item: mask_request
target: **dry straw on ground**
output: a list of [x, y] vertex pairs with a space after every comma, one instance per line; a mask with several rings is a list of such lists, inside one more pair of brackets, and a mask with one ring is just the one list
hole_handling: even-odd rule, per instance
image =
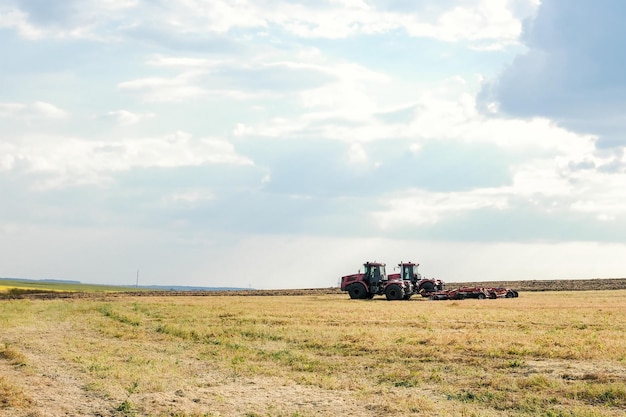
[[618, 291], [521, 293], [517, 299], [446, 301], [438, 302], [415, 299], [399, 302], [349, 300], [346, 294], [313, 294], [297, 296], [165, 297], [100, 296], [96, 298], [41, 300], [7, 300], [0, 302], [0, 416], [40, 417], [73, 416], [382, 416], [623, 416], [626, 409], [626, 325], [625, 290]]

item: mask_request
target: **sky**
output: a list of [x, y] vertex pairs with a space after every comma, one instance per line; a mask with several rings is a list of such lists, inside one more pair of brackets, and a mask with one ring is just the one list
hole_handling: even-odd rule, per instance
[[419, 262], [421, 275], [450, 281], [609, 278], [626, 276], [626, 78], [623, 74], [626, 44], [626, 3], [618, 0], [237, 0], [0, 0], [0, 277], [71, 279], [87, 283], [134, 285], [139, 271], [139, 285], [231, 286], [262, 289], [332, 287], [367, 261], [386, 262], [388, 273], [401, 261]]

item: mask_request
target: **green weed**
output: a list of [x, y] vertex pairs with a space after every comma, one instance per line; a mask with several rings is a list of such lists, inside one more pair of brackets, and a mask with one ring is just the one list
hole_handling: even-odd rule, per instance
[[115, 408], [116, 413], [122, 417], [134, 417], [136, 414], [134, 409], [134, 405], [129, 401], [125, 399], [120, 405]]
[[128, 316], [115, 311], [111, 305], [103, 305], [98, 309], [103, 315], [121, 323], [133, 326], [140, 326], [141, 322]]

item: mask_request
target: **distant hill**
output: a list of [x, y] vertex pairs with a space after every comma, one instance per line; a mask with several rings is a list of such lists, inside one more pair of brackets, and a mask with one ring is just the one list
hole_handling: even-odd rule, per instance
[[[216, 291], [234, 291], [253, 290], [253, 288], [231, 287], [215, 287], [193, 286], [167, 285], [135, 286], [133, 285], [124, 286], [116, 285], [111, 287], [119, 288], [124, 287], [131, 289], [157, 291]], [[0, 281], [8, 281], [32, 284], [38, 283], [41, 284], [66, 284], [91, 286], [108, 287], [108, 285], [100, 284], [84, 284], [80, 281], [56, 279], [37, 279], [15, 278], [0, 278]]]
[[82, 284], [80, 283], [82, 282], [73, 280], [51, 279], [36, 279], [14, 278], [9, 278], [3, 277], [5, 278], [0, 278], [0, 280], [10, 281], [27, 282], [33, 282], [52, 283], [75, 284]]

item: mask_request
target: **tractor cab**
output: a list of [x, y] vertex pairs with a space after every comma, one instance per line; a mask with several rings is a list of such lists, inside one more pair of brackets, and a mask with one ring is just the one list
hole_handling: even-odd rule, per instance
[[415, 284], [421, 279], [421, 275], [418, 272], [418, 268], [419, 264], [414, 263], [410, 262], [402, 263], [398, 265], [400, 269], [400, 276], [402, 280], [408, 281]]
[[370, 288], [370, 292], [377, 293], [379, 289], [382, 281], [387, 281], [387, 277], [385, 268], [385, 264], [381, 263], [372, 262], [368, 262], [364, 264], [364, 269], [363, 280], [367, 283]]

